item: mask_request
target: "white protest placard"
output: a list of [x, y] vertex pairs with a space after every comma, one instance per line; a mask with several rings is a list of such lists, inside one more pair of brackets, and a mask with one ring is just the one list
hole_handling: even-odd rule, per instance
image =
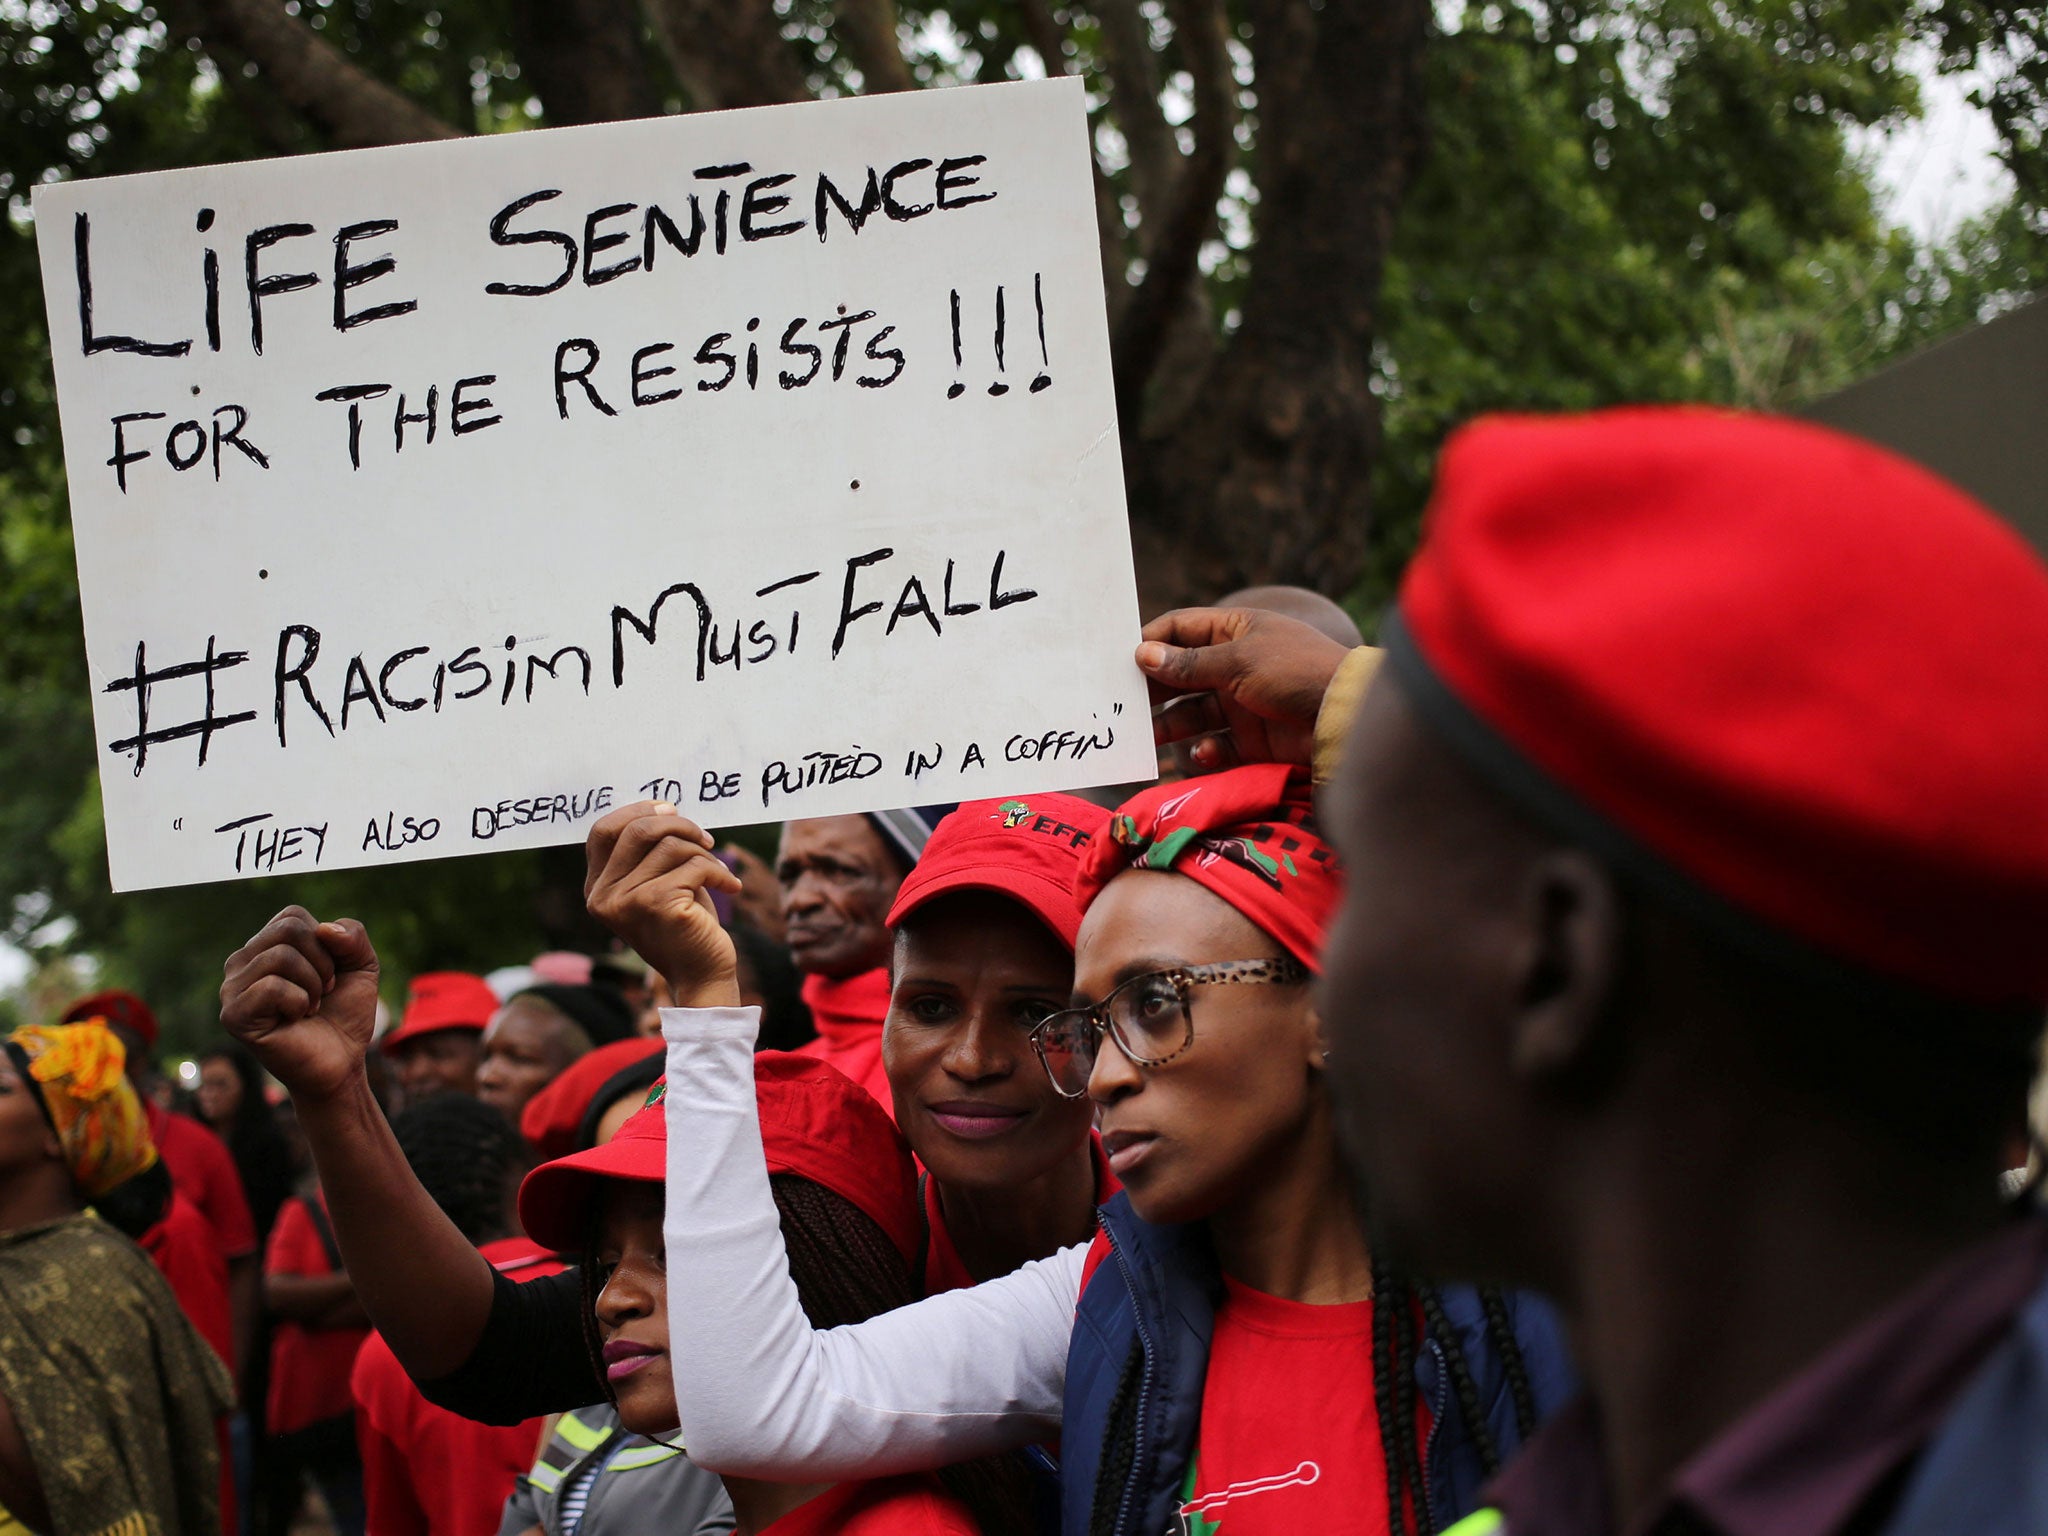
[[120, 890], [576, 841], [608, 807], [660, 797], [714, 826], [1150, 778], [1153, 765], [1110, 372], [1082, 87], [1062, 79], [470, 139], [39, 187], [34, 201], [66, 451], [113, 883]]

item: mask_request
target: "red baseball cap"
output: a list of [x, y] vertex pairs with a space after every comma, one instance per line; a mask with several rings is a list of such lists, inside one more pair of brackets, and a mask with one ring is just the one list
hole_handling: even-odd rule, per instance
[[[908, 1147], [874, 1097], [832, 1066], [819, 1060], [782, 1052], [760, 1052], [754, 1057], [756, 1094], [768, 1174], [792, 1174], [817, 1184], [851, 1202], [880, 1226], [909, 1266], [916, 1266], [925, 1241], [923, 1208]], [[610, 1178], [659, 1183], [665, 1180], [665, 1085], [657, 1084], [647, 1106], [629, 1118], [610, 1142], [542, 1165], [524, 1179], [517, 1199], [522, 1224], [533, 1241], [561, 1252], [583, 1247], [598, 1193], [597, 1181]]]
[[579, 1150], [586, 1123], [629, 1091], [643, 1095], [660, 1073], [661, 1040], [650, 1036], [639, 1036], [597, 1047], [583, 1055], [528, 1101], [520, 1115], [520, 1131], [543, 1159], [559, 1158]]
[[380, 1038], [379, 1045], [384, 1051], [428, 1033], [455, 1028], [483, 1030], [501, 1005], [495, 993], [481, 977], [468, 973], [448, 971], [419, 974], [409, 985], [406, 1005], [399, 1025]]
[[886, 922], [893, 929], [922, 906], [941, 895], [958, 890], [984, 890], [1006, 896], [1026, 906], [1072, 950], [1083, 912], [1075, 894], [1076, 877], [1086, 853], [1107, 834], [1109, 811], [1072, 795], [1050, 793], [965, 803], [939, 821], [915, 867], [903, 881]]
[[109, 989], [81, 998], [66, 1009], [59, 1022], [68, 1024], [98, 1018], [110, 1025], [131, 1032], [147, 1048], [153, 1048], [159, 1037], [159, 1024], [151, 1008], [135, 993], [121, 989]]
[[1423, 544], [1404, 579], [1386, 661], [1404, 699], [1494, 787], [1700, 916], [1784, 954], [1949, 1001], [2038, 1014], [2048, 995], [2048, 566], [1992, 513], [1929, 471], [1863, 441], [1806, 422], [1701, 408], [1631, 408], [1563, 418], [1494, 417], [1461, 430], [1443, 452]]

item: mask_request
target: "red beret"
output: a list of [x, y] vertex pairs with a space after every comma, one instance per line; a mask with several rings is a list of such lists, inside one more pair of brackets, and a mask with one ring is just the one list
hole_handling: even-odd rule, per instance
[[944, 817], [933, 830], [918, 861], [903, 882], [887, 919], [892, 930], [927, 902], [949, 892], [976, 888], [1007, 896], [1027, 907], [1072, 950], [1081, 920], [1081, 906], [1075, 895], [1075, 877], [1086, 852], [1104, 835], [1110, 815], [1105, 809], [1072, 795], [1052, 793], [1025, 797], [968, 802]]
[[[874, 1097], [824, 1061], [773, 1051], [755, 1054], [755, 1079], [761, 1131], [768, 1173], [797, 1175], [842, 1197], [876, 1222], [911, 1267], [917, 1263], [925, 1243], [924, 1214], [909, 1149]], [[562, 1252], [582, 1248], [595, 1205], [597, 1181], [608, 1177], [658, 1183], [665, 1181], [665, 1107], [659, 1097], [628, 1119], [611, 1142], [544, 1164], [526, 1176], [517, 1199], [522, 1224], [532, 1240]]]
[[134, 993], [119, 989], [109, 989], [81, 998], [66, 1009], [59, 1023], [73, 1023], [98, 1018], [137, 1037], [146, 1048], [153, 1049], [159, 1037], [159, 1023], [149, 1005]]
[[379, 1045], [385, 1052], [426, 1033], [455, 1028], [483, 1030], [499, 1007], [499, 999], [482, 977], [464, 972], [434, 972], [415, 975], [409, 987], [406, 1005], [399, 1025], [380, 1038]]
[[520, 1130], [542, 1159], [561, 1157], [580, 1149], [586, 1125], [627, 1091], [642, 1095], [660, 1073], [661, 1040], [651, 1036], [639, 1036], [599, 1046], [583, 1055], [530, 1099], [521, 1111]]
[[2037, 1009], [2048, 997], [2048, 569], [1997, 517], [1931, 473], [1860, 440], [1797, 421], [1694, 408], [1630, 408], [1571, 418], [1493, 417], [1457, 433], [1443, 454], [1423, 545], [1404, 579], [1388, 649], [1393, 676], [1427, 720], [1498, 786], [1555, 824], [1631, 855], [1637, 868], [1775, 942], [1958, 1002]]

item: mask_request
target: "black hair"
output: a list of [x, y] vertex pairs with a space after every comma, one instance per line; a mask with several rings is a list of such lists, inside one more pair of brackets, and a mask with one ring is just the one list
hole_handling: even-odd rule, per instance
[[130, 1239], [137, 1242], [168, 1213], [173, 1195], [173, 1185], [167, 1168], [160, 1157], [149, 1167], [91, 1200], [90, 1204], [97, 1215]]
[[538, 1000], [566, 1018], [583, 1032], [593, 1047], [614, 1043], [632, 1037], [635, 1032], [635, 1017], [623, 994], [610, 985], [594, 984], [579, 985], [542, 983], [521, 990], [507, 1000], [508, 1004], [527, 998]]
[[[921, 1299], [920, 1278], [881, 1226], [847, 1198], [826, 1187], [791, 1173], [770, 1176], [770, 1186], [780, 1219], [792, 1282], [809, 1323], [818, 1330], [860, 1322]], [[968, 1506], [983, 1536], [1027, 1536], [1034, 1531], [1027, 1475], [1015, 1457], [993, 1456], [944, 1468], [937, 1474], [946, 1489]], [[592, 1232], [581, 1263], [584, 1338], [593, 1363], [602, 1361], [596, 1311], [603, 1281], [595, 1258], [597, 1210], [592, 1210]]]
[[392, 1132], [419, 1182], [466, 1239], [479, 1246], [512, 1231], [510, 1208], [514, 1181], [530, 1160], [526, 1146], [507, 1117], [497, 1109], [465, 1094], [441, 1094], [403, 1110], [392, 1122]]
[[[1372, 1349], [1376, 1410], [1387, 1470], [1388, 1528], [1391, 1536], [1433, 1536], [1435, 1530], [1415, 1428], [1417, 1401], [1415, 1370], [1423, 1340], [1433, 1339], [1444, 1359], [1459, 1414], [1488, 1479], [1498, 1471], [1505, 1457], [1491, 1430], [1468, 1359], [1434, 1286], [1414, 1279], [1375, 1258]], [[1488, 1286], [1478, 1292], [1488, 1342], [1501, 1361], [1513, 1407], [1518, 1442], [1526, 1439], [1536, 1427], [1537, 1413], [1525, 1362], [1500, 1290]]]
[[621, 1068], [600, 1085], [583, 1112], [574, 1135], [574, 1151], [588, 1150], [597, 1144], [597, 1133], [604, 1117], [620, 1100], [630, 1095], [644, 1099], [647, 1091], [665, 1072], [665, 1059], [662, 1051], [655, 1050]]
[[792, 1051], [816, 1037], [815, 1025], [801, 992], [802, 979], [786, 947], [747, 922], [736, 919], [729, 929], [740, 963], [749, 970], [763, 1001], [763, 1016], [756, 1049]]
[[266, 1237], [284, 1200], [291, 1194], [294, 1182], [290, 1147], [264, 1091], [263, 1072], [253, 1055], [238, 1043], [223, 1043], [207, 1049], [198, 1059], [201, 1064], [215, 1060], [225, 1061], [236, 1074], [241, 1086], [240, 1101], [224, 1139], [240, 1174], [258, 1233]]

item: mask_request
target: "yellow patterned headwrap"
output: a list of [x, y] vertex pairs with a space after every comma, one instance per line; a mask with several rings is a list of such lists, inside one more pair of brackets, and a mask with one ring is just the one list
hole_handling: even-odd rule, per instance
[[6, 1038], [10, 1053], [39, 1090], [42, 1105], [58, 1136], [68, 1168], [82, 1196], [92, 1200], [152, 1166], [158, 1160], [142, 1104], [125, 1076], [125, 1047], [101, 1019], [72, 1024], [22, 1026]]

